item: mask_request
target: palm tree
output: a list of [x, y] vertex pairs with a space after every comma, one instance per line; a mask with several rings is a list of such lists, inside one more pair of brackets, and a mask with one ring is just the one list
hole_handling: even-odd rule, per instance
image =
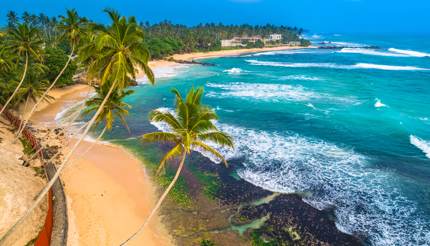
[[40, 55], [42, 50], [42, 46], [43, 42], [40, 37], [37, 29], [29, 26], [25, 24], [20, 24], [19, 26], [10, 30], [10, 36], [7, 41], [8, 41], [8, 48], [12, 54], [17, 54], [20, 58], [24, 58], [24, 70], [20, 81], [12, 94], [8, 99], [0, 111], [0, 115], [1, 115], [13, 98], [14, 98], [22, 84], [26, 76], [30, 57], [40, 60]]
[[168, 112], [157, 110], [152, 111], [149, 117], [150, 121], [158, 122], [162, 122], [168, 125], [171, 131], [167, 132], [154, 132], [143, 135], [143, 140], [151, 142], [166, 142], [174, 145], [165, 155], [160, 162], [157, 174], [164, 169], [167, 161], [175, 157], [181, 156], [179, 166], [173, 179], [158, 201], [156, 205], [148, 217], [139, 229], [125, 241], [121, 243], [122, 246], [133, 238], [142, 230], [143, 230], [160, 207], [162, 203], [178, 179], [185, 163], [186, 156], [190, 154], [192, 150], [201, 149], [212, 154], [224, 162], [227, 167], [227, 163], [223, 156], [215, 149], [209, 146], [206, 142], [211, 142], [221, 146], [234, 147], [233, 142], [231, 137], [217, 129], [213, 122], [218, 119], [216, 113], [210, 108], [201, 104], [201, 98], [203, 94], [203, 87], [196, 90], [192, 89], [188, 92], [185, 101], [177, 90], [172, 90], [176, 97], [176, 110], [175, 114]]
[[27, 116], [24, 120], [24, 124], [20, 131], [18, 131], [17, 138], [21, 135], [22, 131], [28, 123], [29, 120], [36, 110], [40, 104], [45, 98], [55, 85], [66, 69], [70, 63], [74, 55], [75, 49], [79, 42], [82, 35], [82, 27], [86, 20], [78, 16], [76, 10], [67, 10], [67, 17], [61, 16], [61, 21], [59, 25], [58, 24], [58, 29], [63, 30], [63, 38], [67, 39], [70, 43], [71, 51], [69, 57], [67, 61], [60, 72], [54, 80], [46, 90], [37, 101]]
[[74, 144], [70, 150], [65, 156], [63, 161], [58, 167], [57, 171], [48, 183], [35, 199], [31, 206], [7, 232], [3, 236], [0, 240], [0, 244], [5, 240], [28, 215], [38, 206], [60, 175], [68, 163], [72, 155], [88, 133], [99, 116], [103, 111], [105, 105], [111, 95], [114, 91], [126, 88], [131, 80], [136, 78], [136, 72], [139, 68], [143, 70], [151, 83], [154, 83], [154, 77], [152, 72], [148, 65], [149, 59], [149, 53], [144, 44], [143, 30], [137, 24], [135, 18], [129, 18], [121, 17], [115, 12], [110, 10], [106, 10], [110, 17], [113, 23], [110, 27], [100, 27], [96, 39], [96, 50], [85, 49], [78, 54], [84, 58], [84, 64], [88, 65], [88, 74], [98, 79], [101, 86], [110, 83], [110, 87], [105, 97], [94, 115], [93, 115], [80, 138]]
[[[44, 71], [41, 69], [32, 69], [28, 74], [23, 84], [19, 90], [17, 94], [20, 100], [16, 100], [18, 104], [24, 100], [24, 114], [27, 110], [29, 100], [36, 101], [41, 96], [49, 85], [49, 81], [43, 78]], [[43, 99], [48, 102], [54, 97], [48, 96]], [[24, 128], [23, 122], [22, 120], [18, 130], [19, 131]]]
[[[128, 116], [128, 110], [132, 107], [123, 101], [125, 97], [135, 92], [131, 90], [122, 91], [117, 89], [109, 98], [103, 107], [103, 111], [99, 114], [95, 122], [94, 127], [98, 127], [102, 123], [104, 122], [105, 128], [107, 130], [111, 130], [114, 122], [117, 117], [125, 127], [130, 133], [130, 130], [126, 121], [126, 116]], [[85, 103], [86, 108], [82, 111], [84, 115], [88, 115], [96, 112], [101, 105], [111, 85], [107, 84], [103, 86], [95, 86], [95, 88], [97, 95], [89, 100]]]
[[13, 57], [7, 48], [3, 46], [0, 46], [0, 75], [3, 76], [10, 71], [13, 67], [14, 66], [13, 61]]

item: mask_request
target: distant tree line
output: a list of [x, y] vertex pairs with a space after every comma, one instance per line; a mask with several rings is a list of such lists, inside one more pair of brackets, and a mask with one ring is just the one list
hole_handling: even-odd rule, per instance
[[[189, 27], [185, 25], [178, 24], [174, 24], [169, 21], [163, 21], [152, 25], [148, 22], [140, 23], [144, 30], [147, 45], [153, 58], [157, 59], [178, 53], [185, 53], [199, 51], [213, 51], [221, 49], [221, 39], [230, 39], [237, 36], [253, 36], [258, 35], [265, 37], [275, 33], [282, 34], [283, 39], [280, 43], [287, 43], [293, 41], [299, 42], [304, 46], [309, 46], [309, 41], [302, 39], [301, 36], [305, 30], [301, 28], [284, 26], [278, 26], [269, 24], [263, 25], [250, 25], [246, 24], [240, 25], [225, 25], [221, 23], [217, 24], [212, 23], [206, 24], [200, 24], [196, 26]], [[257, 41], [256, 43], [248, 43], [247, 48], [263, 47], [265, 43]]]

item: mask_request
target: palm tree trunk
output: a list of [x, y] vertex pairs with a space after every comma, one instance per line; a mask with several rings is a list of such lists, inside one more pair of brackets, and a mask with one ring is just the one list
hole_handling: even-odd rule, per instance
[[108, 99], [116, 87], [116, 83], [113, 83], [108, 93], [102, 102], [95, 115], [91, 119], [84, 132], [77, 142], [73, 146], [71, 150], [66, 155], [64, 160], [58, 168], [56, 172], [52, 178], [44, 188], [35, 199], [32, 205], [27, 210], [18, 220], [3, 236], [0, 240], [0, 245], [5, 242], [8, 237], [14, 232], [17, 227], [24, 219], [28, 217], [35, 208], [39, 206], [44, 197], [58, 179], [60, 175], [66, 166], [69, 162], [72, 155], [88, 133], [94, 123], [102, 111]]
[[2, 115], [2, 114], [7, 107], [8, 105], [15, 96], [22, 85], [26, 76], [28, 67], [28, 62], [29, 60], [27, 52], [26, 54], [24, 70], [21, 80], [18, 85], [15, 89], [13, 93], [6, 102], [3, 106], [3, 107], [0, 111], [0, 115]]
[[71, 62], [74, 51], [74, 46], [73, 44], [71, 52], [68, 59], [66, 63], [60, 72], [51, 84], [38, 100], [35, 104], [30, 112], [26, 118], [25, 117], [24, 123], [22, 129], [20, 129], [17, 135], [17, 138], [19, 138], [22, 133], [23, 129], [25, 128], [28, 123], [29, 120], [36, 110], [37, 108], [51, 90], [55, 85], [66, 69], [70, 63]]
[[[29, 94], [26, 99], [24, 107], [23, 113], [24, 115], [27, 109], [29, 97]], [[21, 130], [21, 127], [23, 127], [23, 122], [21, 119], [20, 124], [18, 128], [18, 132], [22, 131]]]
[[174, 177], [174, 178], [160, 198], [148, 217], [138, 230], [134, 233], [127, 239], [120, 244], [120, 246], [122, 246], [126, 244], [132, 239], [136, 236], [142, 231], [143, 231], [146, 226], [150, 221], [152, 218], [156, 213], [172, 188], [173, 188], [179, 177], [184, 165], [186, 156], [186, 151], [183, 151], [182, 158], [179, 166]]

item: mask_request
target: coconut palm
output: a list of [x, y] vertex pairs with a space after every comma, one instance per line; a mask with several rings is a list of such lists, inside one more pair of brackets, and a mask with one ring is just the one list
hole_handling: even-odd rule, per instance
[[11, 101], [16, 95], [24, 80], [26, 76], [29, 62], [30, 58], [35, 58], [33, 59], [39, 60], [41, 56], [39, 55], [41, 54], [43, 41], [40, 37], [39, 32], [36, 28], [27, 26], [26, 24], [20, 24], [18, 27], [10, 29], [9, 37], [7, 41], [8, 43], [8, 48], [12, 54], [17, 54], [19, 57], [24, 59], [24, 69], [20, 81], [12, 94], [8, 99], [0, 111], [0, 116]]
[[[27, 112], [27, 107], [30, 100], [35, 101], [41, 96], [49, 85], [49, 81], [43, 78], [43, 73], [45, 72], [37, 69], [32, 69], [28, 74], [23, 84], [19, 90], [17, 94], [20, 100], [16, 100], [16, 103], [20, 103], [24, 100], [24, 113]], [[54, 98], [50, 96], [44, 97], [44, 101], [48, 102]], [[18, 130], [25, 128], [24, 127], [22, 120]]]
[[[100, 124], [104, 123], [106, 130], [111, 130], [113, 125], [114, 121], [118, 118], [124, 126], [130, 132], [126, 119], [129, 110], [131, 106], [123, 101], [125, 97], [135, 92], [131, 90], [122, 91], [117, 89], [109, 98], [103, 107], [103, 111], [100, 113], [95, 122], [94, 127], [98, 127]], [[85, 103], [86, 108], [82, 111], [84, 115], [88, 115], [96, 112], [102, 103], [111, 85], [107, 84], [103, 86], [95, 86], [95, 88], [97, 95], [89, 100]]]
[[148, 65], [149, 59], [149, 51], [144, 47], [143, 31], [137, 24], [135, 18], [130, 18], [120, 17], [115, 11], [107, 10], [107, 12], [111, 18], [112, 22], [112, 26], [100, 28], [95, 41], [97, 50], [86, 50], [78, 53], [87, 61], [92, 61], [87, 63], [89, 75], [98, 79], [101, 86], [110, 83], [110, 87], [105, 97], [97, 110], [88, 123], [80, 138], [74, 144], [70, 150], [65, 156], [63, 161], [58, 167], [57, 171], [48, 183], [35, 199], [31, 206], [21, 217], [3, 236], [0, 240], [0, 244], [4, 241], [27, 216], [38, 206], [55, 182], [68, 163], [72, 155], [93, 126], [99, 115], [103, 112], [104, 106], [115, 90], [123, 89], [128, 86], [129, 82], [136, 77], [136, 72], [139, 68], [143, 70], [151, 83], [154, 83], [154, 77], [152, 72]]
[[71, 53], [70, 51], [69, 57], [62, 69], [50, 85], [37, 101], [25, 119], [23, 125], [22, 129], [18, 132], [17, 137], [19, 137], [27, 124], [29, 120], [36, 110], [40, 104], [45, 98], [52, 89], [63, 74], [73, 58], [76, 47], [78, 45], [82, 35], [83, 30], [82, 26], [85, 24], [86, 20], [78, 16], [76, 10], [67, 10], [67, 17], [61, 16], [61, 21], [57, 28], [63, 32], [63, 39], [68, 40], [71, 48]]
[[7, 73], [11, 71], [14, 65], [13, 60], [13, 56], [5, 46], [0, 46], [0, 76], [4, 76]]
[[148, 217], [139, 229], [130, 237], [120, 244], [124, 245], [142, 231], [160, 207], [162, 203], [178, 179], [185, 163], [186, 156], [190, 154], [192, 150], [199, 149], [208, 152], [223, 161], [227, 167], [227, 163], [222, 154], [206, 143], [211, 142], [220, 146], [225, 146], [233, 148], [233, 142], [231, 137], [221, 131], [214, 125], [213, 121], [218, 119], [216, 113], [210, 108], [201, 104], [201, 98], [203, 94], [203, 88], [191, 89], [184, 100], [181, 95], [177, 90], [172, 90], [176, 97], [176, 110], [175, 114], [168, 112], [159, 110], [155, 110], [150, 113], [149, 120], [155, 122], [161, 122], [169, 126], [170, 130], [167, 132], [154, 132], [143, 135], [143, 140], [151, 142], [163, 142], [172, 144], [173, 146], [165, 155], [160, 162], [157, 172], [159, 174], [164, 168], [168, 160], [180, 156], [180, 161], [175, 176], [160, 198]]

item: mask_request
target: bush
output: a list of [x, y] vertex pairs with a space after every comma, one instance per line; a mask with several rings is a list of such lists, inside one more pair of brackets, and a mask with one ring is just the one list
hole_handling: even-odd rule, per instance
[[202, 240], [200, 243], [200, 246], [215, 246], [215, 245], [212, 241], [208, 240], [204, 239], [206, 240]]
[[[45, 60], [45, 64], [48, 68], [47, 74], [46, 76], [48, 81], [53, 82], [63, 68], [68, 59], [68, 54], [66, 54], [64, 50], [59, 48], [49, 47], [45, 49], [45, 54], [44, 58]], [[56, 84], [57, 87], [62, 87], [73, 84], [72, 78], [75, 73], [77, 69], [77, 65], [72, 61], [66, 69], [63, 74], [59, 79]]]

